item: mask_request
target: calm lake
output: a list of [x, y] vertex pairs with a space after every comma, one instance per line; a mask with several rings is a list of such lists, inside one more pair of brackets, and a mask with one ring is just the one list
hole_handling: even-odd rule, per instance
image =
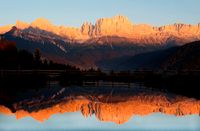
[[58, 114], [51, 116], [51, 118], [46, 121], [42, 123], [41, 123], [37, 121], [32, 118], [28, 117], [18, 120], [16, 120], [15, 116], [6, 116], [1, 114], [0, 117], [0, 130], [3, 131], [58, 131], [84, 131], [88, 130], [95, 131], [129, 131], [133, 130], [140, 131], [155, 131], [153, 130], [162, 131], [199, 131], [200, 129], [200, 117], [196, 115], [186, 116], [182, 117], [178, 117], [166, 115], [159, 113], [152, 114], [147, 116], [135, 116], [131, 118], [128, 122], [121, 125], [116, 124], [112, 122], [103, 122], [99, 121], [93, 116], [86, 118], [83, 117], [80, 113], [81, 112], [76, 112], [74, 113], [70, 113]]
[[77, 86], [65, 87], [61, 87], [57, 81], [51, 81], [46, 87], [39, 90], [31, 90], [21, 94], [19, 94], [19, 99], [12, 104], [13, 108], [16, 112], [12, 113], [5, 106], [0, 108], [0, 131], [89, 131], [133, 131], [131, 130], [141, 131], [200, 131], [200, 122], [199, 111], [200, 103], [198, 100], [191, 98], [187, 98], [168, 93], [169, 92], [162, 92], [158, 90], [153, 90], [145, 87], [140, 83], [120, 83], [118, 82], [114, 83], [110, 82], [90, 83], [86, 83], [81, 87]]

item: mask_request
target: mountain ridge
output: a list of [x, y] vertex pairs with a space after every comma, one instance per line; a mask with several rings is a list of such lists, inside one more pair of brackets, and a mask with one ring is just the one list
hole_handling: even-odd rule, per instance
[[90, 42], [84, 44], [74, 43], [70, 43], [69, 39], [68, 38], [64, 38], [51, 32], [39, 29], [40, 28], [29, 27], [22, 30], [23, 29], [18, 29], [17, 27], [13, 27], [11, 30], [3, 35], [1, 36], [10, 41], [15, 41], [18, 49], [24, 49], [34, 53], [35, 48], [40, 50], [42, 55], [47, 58], [55, 62], [65, 64], [71, 64], [80, 68], [97, 68], [97, 61], [102, 60], [109, 59], [122, 56], [133, 55], [161, 48], [159, 44], [159, 46], [149, 45], [143, 45], [131, 43], [132, 42], [128, 40], [130, 39], [115, 36], [109, 37], [103, 37], [91, 40]]
[[[43, 18], [39, 18], [31, 23], [27, 23], [19, 21], [17, 21], [15, 26], [10, 26], [1, 29], [9, 29], [9, 31], [1, 36], [8, 40], [15, 41], [18, 49], [24, 49], [29, 51], [33, 53], [36, 48], [40, 50], [42, 54], [45, 57], [55, 62], [65, 64], [71, 64], [80, 68], [99, 68], [110, 67], [115, 67], [109, 65], [117, 59], [117, 64], [114, 66], [125, 65], [122, 63], [118, 63], [118, 60], [122, 61], [126, 63], [128, 57], [133, 57], [142, 53], [146, 53], [162, 49], [166, 49], [170, 47], [177, 46], [181, 46], [191, 42], [200, 40], [200, 24], [196, 25], [177, 24], [164, 26], [160, 27], [153, 27], [153, 26], [144, 24], [136, 25], [129, 21], [128, 17], [122, 16], [116, 16], [111, 18], [104, 18], [98, 19], [94, 26], [91, 22], [86, 22], [79, 28], [70, 27], [62, 26], [55, 26], [48, 20]], [[152, 59], [154, 60], [155, 55], [150, 53], [150, 57], [136, 56], [133, 60], [140, 63], [134, 63], [129, 67], [139, 66], [146, 64], [141, 62], [144, 62], [139, 58]], [[161, 56], [157, 55], [155, 60], [161, 60]], [[164, 54], [159, 52], [155, 54], [158, 54]], [[150, 62], [146, 61], [147, 65]]]
[[19, 29], [23, 30], [29, 28], [29, 27], [38, 28], [42, 30], [48, 31], [60, 36], [61, 37], [66, 38], [72, 43], [87, 43], [87, 42], [92, 40], [93, 39], [100, 39], [101, 37], [112, 36], [124, 37], [128, 39], [133, 43], [146, 44], [164, 44], [169, 43], [182, 44], [198, 40], [200, 40], [200, 24], [196, 24], [196, 25], [176, 23], [171, 25], [160, 26], [160, 27], [153, 26], [146, 24], [134, 24], [125, 16], [119, 15], [111, 18], [101, 18], [96, 20], [95, 24], [88, 22], [83, 23], [81, 27], [79, 28], [72, 27], [66, 26], [57, 26], [53, 25], [50, 21], [44, 18], [39, 18], [29, 24], [21, 21], [16, 21], [15, 25], [11, 25], [0, 27], [0, 34], [2, 34], [9, 31], [10, 30], [12, 26], [16, 26]]

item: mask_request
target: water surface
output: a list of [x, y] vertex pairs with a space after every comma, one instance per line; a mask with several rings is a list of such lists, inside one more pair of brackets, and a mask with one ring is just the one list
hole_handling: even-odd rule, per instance
[[48, 86], [39, 90], [31, 90], [21, 94], [19, 98], [8, 107], [0, 104], [0, 131], [44, 131], [62, 131], [66, 130], [73, 131], [84, 131], [88, 130], [95, 131], [133, 131], [131, 130], [142, 131], [196, 131], [200, 131], [200, 101], [193, 98], [189, 98], [170, 93], [144, 87], [143, 85], [136, 83], [125, 84], [123, 83], [115, 83], [114, 85], [111, 83], [98, 83], [98, 87], [88, 86], [81, 87], [77, 86], [66, 87], [62, 87], [56, 82], [51, 82]]
[[200, 117], [196, 115], [194, 115], [179, 117], [172, 116], [159, 113], [155, 113], [147, 116], [135, 116], [131, 118], [128, 122], [121, 125], [116, 124], [112, 122], [106, 122], [98, 121], [95, 116], [88, 117], [86, 118], [81, 115], [80, 112], [74, 112], [76, 113], [72, 113], [56, 114], [54, 115], [46, 121], [42, 123], [37, 121], [30, 117], [23, 118], [18, 120], [16, 120], [15, 116], [6, 116], [1, 114], [0, 117], [0, 130], [3, 131], [20, 131], [18, 130], [43, 131], [51, 130], [60, 131], [68, 130], [75, 131], [84, 131], [88, 130], [95, 131], [129, 131], [133, 130], [140, 131], [158, 130], [159, 131], [199, 131], [200, 129]]

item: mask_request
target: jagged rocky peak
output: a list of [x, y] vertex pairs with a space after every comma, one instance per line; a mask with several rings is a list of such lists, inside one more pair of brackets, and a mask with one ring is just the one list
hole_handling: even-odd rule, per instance
[[[173, 38], [172, 42], [173, 41], [181, 40], [182, 42], [177, 44], [183, 44], [188, 42], [195, 41], [200, 39], [200, 24], [193, 25], [187, 24], [178, 23], [159, 27], [155, 27], [147, 24], [132, 24], [132, 23], [128, 18], [128, 17], [120, 15], [119, 15], [109, 18], [102, 18], [98, 19], [94, 25], [92, 23], [86, 22], [79, 28], [75, 28], [66, 26], [55, 26], [48, 20], [44, 18], [39, 18], [30, 24], [24, 23], [26, 22], [17, 21], [15, 26], [19, 29], [23, 30], [24, 29], [28, 29], [28, 27], [38, 28], [41, 30], [47, 31], [60, 36], [61, 37], [69, 39], [70, 42], [75, 43], [87, 43], [91, 41], [92, 42], [96, 41], [96, 39], [99, 39], [104, 38], [109, 36], [111, 41], [106, 42], [112, 42], [114, 38], [118, 37], [123, 38], [127, 38], [128, 41], [133, 43], [144, 44], [156, 44], [154, 43], [166, 44], [166, 43], [169, 39]], [[5, 27], [0, 27], [0, 34], [2, 34], [9, 31], [12, 27], [13, 26], [3, 26]], [[102, 40], [97, 40], [100, 41]]]
[[17, 37], [15, 36], [20, 36], [21, 32], [22, 33], [20, 29], [19, 29], [15, 26], [13, 26], [10, 31], [9, 31], [4, 35], [11, 35]]
[[38, 18], [30, 24], [33, 26], [34, 25], [45, 25], [43, 24], [51, 25], [51, 23], [48, 19], [44, 18], [40, 17], [42, 18]]
[[99, 19], [100, 21], [109, 20], [114, 21], [112, 22], [123, 23], [131, 23], [128, 18], [128, 17], [122, 15], [119, 15], [115, 16], [111, 18], [103, 18]]
[[194, 32], [195, 32], [199, 29], [195, 27], [197, 26], [193, 26], [190, 24], [186, 24], [180, 23], [176, 23], [172, 26], [174, 26], [174, 30], [176, 30], [178, 32], [185, 32], [183, 33], [189, 32], [187, 33]]
[[7, 32], [12, 29], [13, 25], [8, 25], [4, 26], [1, 26], [0, 29], [0, 34], [3, 34]]
[[90, 35], [88, 36], [92, 35], [93, 30], [93, 26], [92, 23], [88, 22], [85, 22], [81, 27], [81, 33], [84, 35]]
[[31, 23], [32, 28], [33, 27], [37, 27], [41, 29], [47, 30], [51, 30], [52, 26], [53, 27], [52, 23], [48, 20], [44, 18], [39, 18], [37, 19]]
[[189, 26], [191, 25], [187, 25], [182, 23], [175, 23], [174, 25], [176, 30], [178, 31], [185, 26]]
[[162, 32], [167, 32], [172, 34], [175, 33], [182, 33], [180, 34], [179, 35], [189, 34], [187, 35], [193, 34], [197, 34], [195, 33], [199, 32], [200, 28], [198, 28], [198, 25], [185, 24], [181, 23], [176, 23], [172, 25], [168, 25], [160, 27], [159, 26], [159, 31]]
[[94, 32], [93, 35], [98, 36], [109, 35], [107, 36], [118, 35], [130, 34], [132, 30], [133, 27], [132, 24], [127, 17], [119, 15], [117, 16], [115, 16], [111, 18], [104, 18], [98, 19], [96, 23], [94, 28]]
[[19, 29], [25, 29], [29, 27], [30, 25], [28, 23], [18, 20], [17, 19], [15, 26]]

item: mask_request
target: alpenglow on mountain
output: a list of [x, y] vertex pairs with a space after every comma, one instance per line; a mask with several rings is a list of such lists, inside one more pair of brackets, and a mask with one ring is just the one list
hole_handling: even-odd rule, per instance
[[90, 23], [86, 22], [79, 28], [64, 26], [56, 26], [47, 20], [43, 18], [39, 18], [31, 23], [27, 23], [19, 21], [17, 21], [15, 25], [10, 25], [0, 27], [0, 34], [8, 32], [14, 26], [18, 29], [23, 30], [27, 29], [30, 27], [50, 32], [62, 38], [62, 39], [71, 43], [96, 43], [100, 44], [109, 43], [125, 43], [125, 42], [137, 44], [182, 44], [193, 41], [200, 40], [200, 24], [195, 25], [185, 24], [176, 24], [157, 27], [145, 24], [135, 24], [130, 21], [127, 17], [118, 15], [120, 16], [115, 16], [111, 18], [101, 18], [97, 20], [95, 24]]

